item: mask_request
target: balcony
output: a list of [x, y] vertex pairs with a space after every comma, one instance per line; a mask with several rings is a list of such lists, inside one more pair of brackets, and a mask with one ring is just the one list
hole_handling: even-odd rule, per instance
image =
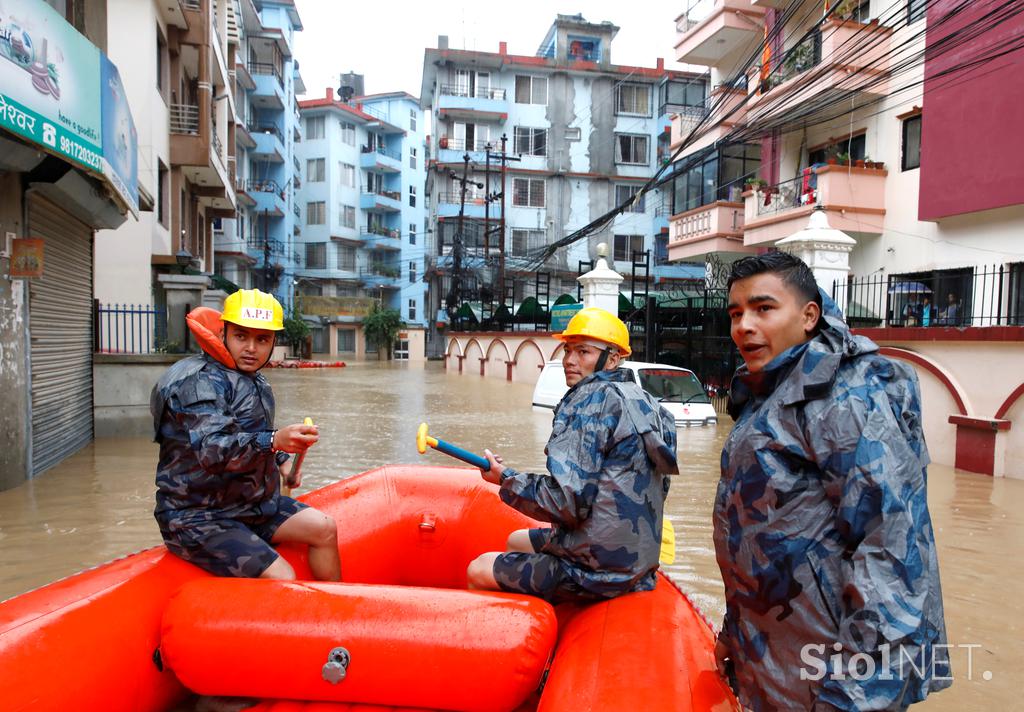
[[383, 189], [372, 189], [364, 186], [360, 198], [360, 208], [368, 212], [381, 213], [387, 213], [400, 212], [402, 207], [402, 195], [397, 191], [391, 191]]
[[753, 6], [749, 0], [690, 0], [688, 9], [676, 19], [678, 41], [676, 45], [677, 57], [679, 62], [715, 67], [724, 61], [734, 52], [760, 41], [763, 36], [764, 8]]
[[504, 122], [508, 116], [508, 104], [504, 89], [485, 87], [478, 87], [471, 89], [467, 86], [457, 85], [441, 85], [438, 94], [438, 116], [442, 119], [451, 119], [476, 123], [481, 122]]
[[249, 183], [240, 179], [236, 178], [234, 182], [235, 190], [239, 206], [250, 208], [255, 207], [257, 203], [255, 199], [249, 191]]
[[668, 246], [668, 260], [672, 262], [691, 259], [713, 253], [753, 254], [757, 251], [743, 245], [744, 225], [744, 204], [717, 200], [714, 204], [707, 205], [672, 216], [670, 220], [670, 236]]
[[256, 145], [249, 153], [250, 159], [275, 163], [284, 163], [285, 150], [283, 134], [277, 126], [271, 124], [263, 125], [254, 124], [249, 126], [249, 130], [252, 135]]
[[[451, 138], [447, 136], [441, 136], [438, 141], [437, 159], [439, 163], [463, 163], [463, 155], [468, 152], [470, 156], [470, 160], [481, 164], [485, 162], [487, 149], [496, 150], [493, 144], [487, 139], [470, 140]], [[512, 147], [511, 140], [508, 148]]]
[[798, 111], [805, 123], [812, 124], [819, 118], [813, 114], [806, 114], [806, 105], [828, 105], [827, 99], [842, 99], [846, 102], [888, 96], [891, 60], [889, 52], [892, 29], [879, 24], [876, 19], [866, 25], [850, 20], [830, 19], [824, 22], [820, 31], [820, 39], [812, 36], [802, 44], [787, 49], [780, 63], [766, 74], [758, 64], [750, 69], [747, 76], [752, 92], [748, 102], [748, 116], [759, 121], [767, 120]]
[[705, 132], [694, 140], [685, 150], [685, 154], [689, 155], [714, 144], [724, 138], [745, 120], [747, 112], [744, 100], [746, 96], [744, 91], [719, 87], [712, 91], [707, 100], [707, 106], [716, 106], [714, 114], [705, 122], [708, 112], [705, 107], [688, 107], [688, 111], [676, 113], [672, 119], [670, 139], [670, 150], [674, 153], [699, 123], [704, 120], [702, 128]]
[[396, 265], [376, 264], [372, 264], [360, 270], [359, 275], [364, 287], [369, 288], [395, 289], [400, 287], [400, 268]]
[[397, 173], [401, 172], [401, 156], [396, 153], [388, 152], [380, 148], [371, 148], [367, 146], [362, 146], [361, 150], [360, 167], [369, 171], [381, 173]]
[[251, 94], [251, 101], [254, 106], [261, 109], [276, 110], [283, 110], [285, 105], [285, 96], [282, 75], [274, 63], [249, 62], [248, 69], [255, 83], [255, 87]]
[[343, 320], [360, 319], [370, 314], [377, 300], [369, 297], [346, 297], [328, 296], [296, 295], [297, 309], [303, 314], [313, 316], [321, 316], [333, 319], [339, 318]]
[[237, 86], [248, 92], [254, 90], [256, 87], [255, 81], [248, 69], [246, 65], [236, 53], [234, 68]]
[[181, 135], [199, 135], [199, 109], [198, 105], [174, 103], [169, 106], [169, 113], [170, 133]]
[[360, 237], [367, 248], [385, 251], [397, 251], [401, 249], [401, 236], [399, 230], [376, 226], [368, 226], [361, 229]]
[[274, 180], [249, 180], [246, 185], [246, 191], [255, 201], [254, 212], [274, 218], [283, 218], [287, 207], [283, 189]]
[[814, 175], [781, 183], [745, 193], [744, 242], [745, 246], [761, 246], [772, 244], [804, 228], [811, 213], [818, 205], [829, 212], [828, 218], [831, 226], [844, 232], [877, 235], [882, 234], [885, 212], [885, 182], [888, 172], [882, 168], [864, 168], [853, 166], [826, 165], [812, 170]]
[[[461, 196], [459, 192], [440, 193], [437, 200], [436, 213], [438, 217], [457, 217], [459, 213]], [[485, 200], [483, 194], [467, 191], [465, 199], [464, 216], [470, 218], [485, 219]], [[490, 219], [496, 220], [499, 211], [497, 205], [490, 212]]]
[[255, 148], [256, 142], [245, 123], [241, 119], [236, 117], [235, 122], [235, 130], [236, 145], [248, 149]]

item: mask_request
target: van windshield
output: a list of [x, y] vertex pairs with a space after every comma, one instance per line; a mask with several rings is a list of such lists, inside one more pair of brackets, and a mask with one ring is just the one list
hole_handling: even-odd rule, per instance
[[639, 369], [640, 383], [641, 387], [660, 401], [669, 402], [694, 403], [711, 403], [698, 379], [692, 372], [668, 369]]

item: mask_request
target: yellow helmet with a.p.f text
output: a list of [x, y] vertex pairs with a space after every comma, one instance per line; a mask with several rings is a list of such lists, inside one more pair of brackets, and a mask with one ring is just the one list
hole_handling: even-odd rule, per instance
[[605, 310], [597, 307], [585, 307], [574, 315], [563, 332], [553, 336], [562, 342], [580, 340], [594, 340], [617, 347], [623, 356], [629, 356], [631, 352], [629, 332], [625, 323], [616, 316]]
[[274, 331], [283, 330], [283, 307], [273, 295], [255, 289], [249, 290], [241, 289], [226, 297], [221, 320], [248, 328], [262, 329]]

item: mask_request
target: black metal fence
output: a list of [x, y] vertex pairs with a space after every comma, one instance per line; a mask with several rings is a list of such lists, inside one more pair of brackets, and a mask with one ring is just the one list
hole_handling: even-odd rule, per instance
[[1024, 262], [1007, 265], [985, 266], [894, 275], [871, 275], [837, 282], [833, 285], [832, 296], [842, 310], [850, 327], [969, 327], [1024, 326]]
[[164, 310], [148, 305], [114, 304], [103, 305], [96, 299], [94, 305], [94, 351], [98, 353], [141, 354], [160, 353], [168, 350], [167, 335], [167, 318]]

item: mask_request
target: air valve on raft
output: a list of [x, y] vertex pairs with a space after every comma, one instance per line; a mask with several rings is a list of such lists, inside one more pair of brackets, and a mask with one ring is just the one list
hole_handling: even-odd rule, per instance
[[335, 647], [330, 652], [328, 656], [328, 661], [323, 665], [322, 672], [322, 678], [332, 684], [336, 684], [345, 679], [351, 659], [350, 653], [343, 647]]

